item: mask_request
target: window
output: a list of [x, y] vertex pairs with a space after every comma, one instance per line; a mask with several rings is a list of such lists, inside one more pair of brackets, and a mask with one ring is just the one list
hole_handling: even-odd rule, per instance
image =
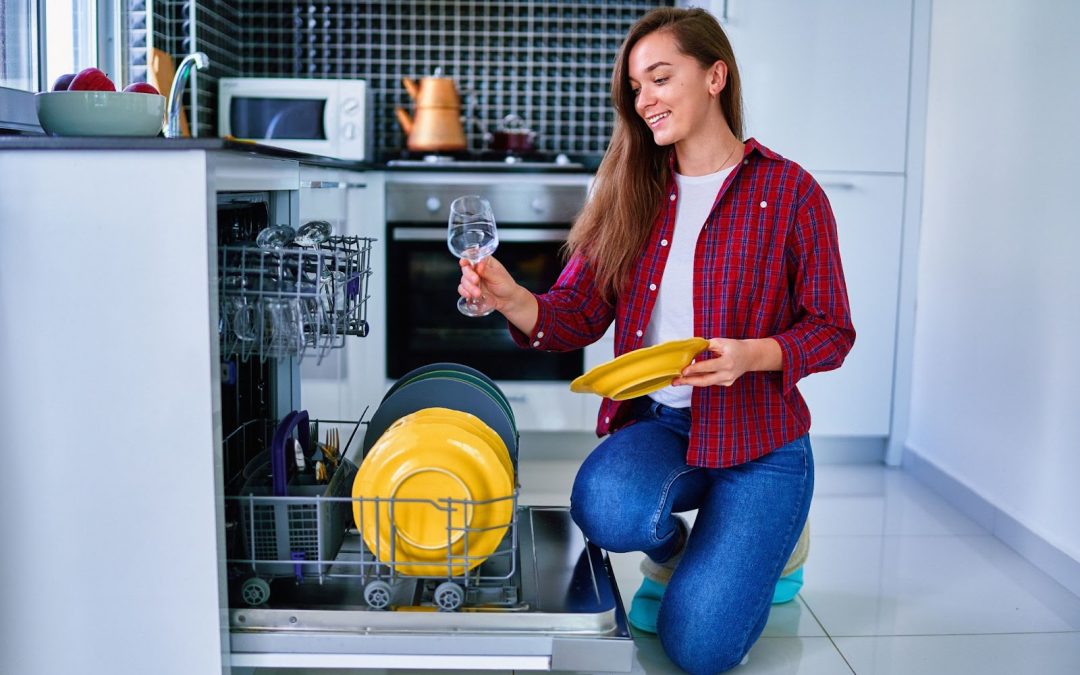
[[24, 90], [35, 90], [35, 84], [33, 24], [34, 8], [31, 0], [1, 0], [0, 5], [0, 87], [5, 87]]
[[108, 0], [1, 0], [0, 5], [0, 87], [29, 91], [47, 91], [61, 74], [76, 72], [91, 65], [109, 72], [120, 61], [108, 46], [114, 45], [112, 23], [116, 2]]

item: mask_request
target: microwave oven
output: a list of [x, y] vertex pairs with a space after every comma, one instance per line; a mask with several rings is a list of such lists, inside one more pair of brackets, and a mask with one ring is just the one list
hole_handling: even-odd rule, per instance
[[367, 84], [364, 80], [303, 79], [297, 78], [220, 78], [219, 83], [219, 134], [301, 152], [346, 160], [364, 161], [372, 159], [369, 144], [372, 137], [372, 113]]

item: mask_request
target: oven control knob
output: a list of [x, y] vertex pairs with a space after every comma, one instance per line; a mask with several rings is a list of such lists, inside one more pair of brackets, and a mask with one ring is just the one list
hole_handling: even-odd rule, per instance
[[441, 206], [441, 201], [436, 197], [432, 196], [427, 198], [425, 205], [429, 212], [434, 213], [438, 212]]
[[355, 124], [350, 123], [346, 123], [342, 128], [343, 136], [348, 140], [353, 140], [356, 136]]
[[543, 200], [539, 198], [534, 198], [531, 202], [531, 207], [536, 213], [540, 214], [545, 211], [545, 204]]
[[354, 98], [346, 98], [342, 103], [342, 110], [345, 114], [350, 115], [355, 114], [359, 107], [359, 101]]

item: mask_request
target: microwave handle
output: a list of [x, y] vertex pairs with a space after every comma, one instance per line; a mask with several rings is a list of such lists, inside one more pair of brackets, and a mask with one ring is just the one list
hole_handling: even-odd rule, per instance
[[[500, 242], [526, 243], [531, 242], [561, 242], [567, 239], [568, 230], [563, 228], [505, 228], [498, 231], [498, 237]], [[447, 228], [399, 227], [393, 229], [392, 240], [397, 241], [447, 241]]]

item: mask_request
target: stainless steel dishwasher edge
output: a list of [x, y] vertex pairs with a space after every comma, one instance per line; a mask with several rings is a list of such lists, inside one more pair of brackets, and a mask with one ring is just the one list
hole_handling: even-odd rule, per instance
[[[521, 589], [519, 602], [507, 609], [464, 608], [455, 612], [427, 611], [414, 603], [426, 597], [424, 579], [401, 580], [394, 589], [395, 611], [367, 609], [360, 588], [356, 583], [326, 581], [316, 593], [299, 593], [293, 598], [274, 589], [275, 606], [230, 610], [231, 662], [234, 667], [352, 668], [431, 668], [456, 669], [577, 670], [627, 672], [632, 668], [634, 646], [608, 558], [601, 550], [586, 541], [564, 508], [530, 506], [519, 509], [520, 562], [513, 582]], [[348, 537], [340, 555], [356, 553], [361, 543]]]

